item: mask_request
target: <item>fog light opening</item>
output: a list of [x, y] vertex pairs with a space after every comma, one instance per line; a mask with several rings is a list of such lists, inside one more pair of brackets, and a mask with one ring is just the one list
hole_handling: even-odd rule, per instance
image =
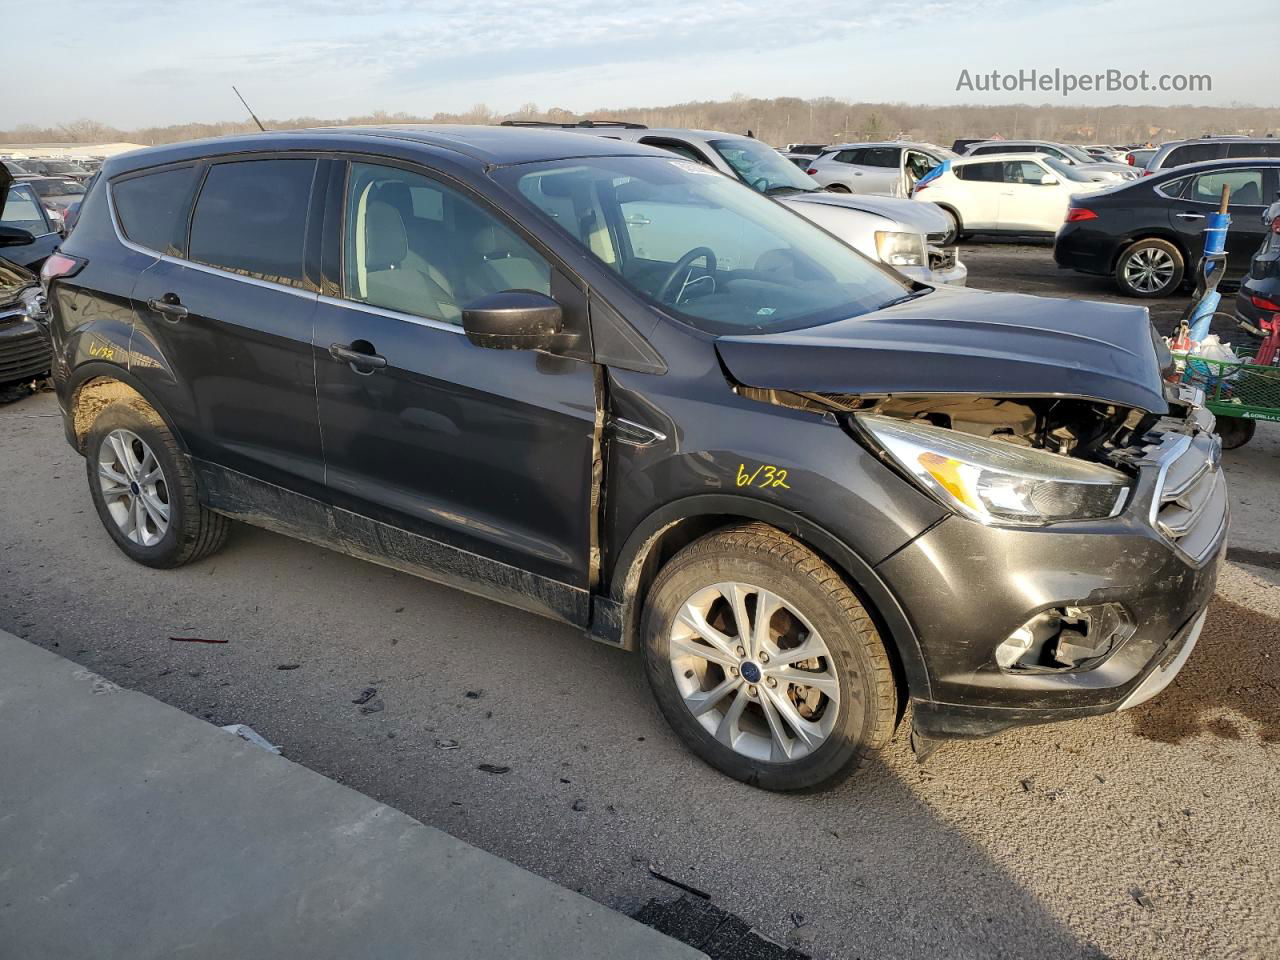
[[995, 659], [1000, 668], [1007, 671], [1059, 672], [1086, 668], [1104, 658], [1132, 635], [1135, 629], [1131, 617], [1121, 604], [1111, 602], [1091, 605], [1066, 605], [1049, 609], [1035, 615], [1014, 631], [995, 649]]

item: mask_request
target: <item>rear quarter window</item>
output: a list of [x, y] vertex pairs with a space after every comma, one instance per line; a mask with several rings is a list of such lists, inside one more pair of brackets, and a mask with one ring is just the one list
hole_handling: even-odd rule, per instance
[[194, 182], [195, 166], [187, 166], [162, 170], [118, 180], [112, 184], [112, 199], [120, 227], [126, 238], [136, 244], [161, 253], [180, 254], [185, 216]]

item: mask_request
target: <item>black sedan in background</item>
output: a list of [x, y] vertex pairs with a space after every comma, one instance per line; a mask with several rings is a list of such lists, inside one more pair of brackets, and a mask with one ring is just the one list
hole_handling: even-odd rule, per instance
[[1249, 325], [1258, 337], [1264, 334], [1263, 321], [1280, 314], [1280, 199], [1262, 217], [1265, 229], [1264, 241], [1254, 254], [1249, 273], [1241, 285], [1236, 300], [1236, 314], [1238, 319]]
[[1231, 187], [1226, 282], [1239, 281], [1249, 269], [1252, 257], [1264, 237], [1263, 213], [1280, 189], [1280, 158], [1240, 158], [1187, 165], [1101, 191], [1072, 198], [1064, 223], [1057, 233], [1053, 257], [1059, 266], [1090, 274], [1113, 276], [1121, 291], [1133, 297], [1152, 298], [1170, 295], [1186, 281], [1203, 251], [1203, 233], [1206, 215], [1217, 211], [1223, 186]]

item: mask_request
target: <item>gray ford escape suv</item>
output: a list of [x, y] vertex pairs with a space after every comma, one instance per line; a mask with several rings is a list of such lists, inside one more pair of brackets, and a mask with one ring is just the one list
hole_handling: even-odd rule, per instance
[[493, 127], [380, 127], [267, 134], [154, 148], [107, 160], [63, 249], [46, 264], [57, 389], [69, 442], [85, 456], [90, 495], [109, 536], [136, 562], [170, 568], [217, 550], [236, 518], [558, 618], [624, 650], [640, 650], [656, 698], [678, 736], [718, 770], [769, 789], [807, 788], [849, 772], [887, 742], [909, 701], [918, 751], [943, 740], [1133, 706], [1168, 685], [1196, 644], [1223, 547], [1228, 509], [1211, 416], [1161, 380], [1164, 361], [1143, 308], [923, 287], [877, 266], [783, 206], [728, 178], [654, 148], [564, 132]]

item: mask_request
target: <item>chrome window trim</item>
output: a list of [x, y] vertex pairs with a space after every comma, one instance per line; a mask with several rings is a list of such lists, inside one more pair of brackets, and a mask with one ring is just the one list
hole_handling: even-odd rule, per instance
[[432, 329], [463, 335], [465, 331], [461, 326], [432, 318], [422, 317], [380, 307], [364, 302], [320, 294], [317, 302], [326, 305], [355, 310]]

